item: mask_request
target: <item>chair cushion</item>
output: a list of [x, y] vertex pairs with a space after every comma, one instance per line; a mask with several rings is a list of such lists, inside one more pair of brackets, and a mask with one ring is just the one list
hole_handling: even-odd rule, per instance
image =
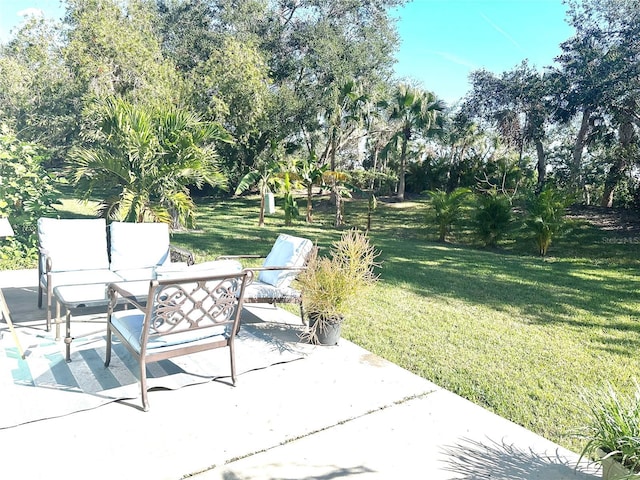
[[38, 221], [38, 231], [39, 245], [45, 250], [52, 261], [52, 271], [58, 272], [74, 270], [86, 270], [109, 269], [109, 262], [106, 235], [106, 221], [102, 219], [63, 219], [41, 218]]
[[177, 269], [168, 268], [163, 266], [156, 269], [157, 279], [169, 279], [178, 280], [199, 277], [237, 273], [242, 270], [242, 266], [240, 262], [235, 260], [216, 260], [192, 265]]
[[[92, 270], [79, 270], [64, 272], [51, 272], [51, 288], [62, 285], [72, 285], [97, 284], [104, 283], [106, 288], [106, 284], [114, 282], [121, 282], [122, 278], [112, 271], [105, 268], [106, 269]], [[47, 286], [47, 278], [46, 274], [42, 274], [42, 282], [45, 287]]]
[[148, 268], [124, 269], [115, 271], [115, 273], [125, 281], [133, 281], [148, 280], [152, 280], [156, 278], [156, 273], [154, 267], [146, 267]]
[[[154, 349], [171, 347], [205, 340], [220, 336], [221, 337], [226, 336], [227, 327], [222, 325], [208, 328], [191, 330], [184, 330], [178, 333], [154, 336], [151, 336], [147, 345], [147, 349]], [[118, 311], [113, 313], [111, 319], [113, 327], [117, 330], [134, 349], [139, 354], [141, 350], [141, 338], [144, 319], [144, 313], [137, 309]]]
[[[313, 247], [311, 240], [284, 234], [280, 234], [263, 264], [264, 267], [272, 267], [276, 266], [289, 267], [302, 267]], [[291, 271], [283, 270], [270, 270], [266, 271], [260, 271], [258, 278], [259, 281], [279, 288], [288, 288], [299, 272], [295, 270]]]
[[299, 301], [301, 297], [301, 292], [292, 288], [278, 288], [268, 284], [259, 281], [255, 281], [245, 287], [244, 298], [245, 302], [249, 303], [256, 302], [268, 302], [270, 303], [274, 301], [289, 302]]
[[112, 222], [109, 227], [110, 235], [110, 251], [111, 269], [115, 271], [148, 268], [158, 266], [170, 261], [169, 254], [169, 246], [170, 242], [168, 225], [163, 223], [144, 223]]

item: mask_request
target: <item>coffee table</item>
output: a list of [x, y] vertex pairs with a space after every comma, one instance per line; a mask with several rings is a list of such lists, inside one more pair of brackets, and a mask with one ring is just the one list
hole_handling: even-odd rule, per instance
[[[74, 309], [94, 307], [105, 307], [109, 305], [110, 299], [108, 295], [108, 284], [102, 283], [94, 284], [68, 285], [54, 286], [53, 293], [57, 302], [56, 337], [59, 337], [60, 313], [60, 307], [62, 306], [66, 309], [65, 330], [65, 338], [66, 362], [71, 362], [70, 353], [71, 344], [74, 338], [71, 335], [71, 310]], [[118, 282], [117, 284], [135, 296], [137, 301], [141, 302], [145, 302], [149, 291], [150, 280], [141, 280], [139, 281]]]

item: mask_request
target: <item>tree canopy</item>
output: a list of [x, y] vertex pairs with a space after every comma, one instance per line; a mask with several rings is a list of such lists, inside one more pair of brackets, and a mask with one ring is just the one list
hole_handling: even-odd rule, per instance
[[[283, 161], [294, 163], [313, 158], [316, 168], [351, 172], [359, 187], [405, 199], [405, 195], [440, 189], [449, 192], [462, 187], [482, 192], [497, 189], [510, 196], [530, 188], [539, 193], [550, 183], [580, 197], [585, 202], [628, 206], [640, 201], [638, 178], [638, 130], [640, 126], [640, 0], [567, 0], [568, 18], [576, 33], [561, 44], [562, 53], [551, 66], [533, 66], [525, 59], [511, 70], [497, 73], [479, 69], [470, 75], [470, 90], [461, 105], [448, 107], [426, 86], [395, 78], [393, 70], [399, 40], [393, 11], [403, 0], [115, 0], [65, 0], [66, 14], [61, 22], [31, 18], [0, 49], [0, 120], [13, 129], [20, 141], [37, 143], [45, 154], [44, 167], [61, 171], [77, 164], [78, 152], [94, 150], [103, 112], [97, 106], [112, 98], [138, 112], [169, 112], [221, 125], [230, 137], [216, 136], [203, 139], [200, 148], [218, 152], [217, 170], [232, 193], [249, 173], [263, 169], [273, 151], [281, 152]], [[113, 138], [105, 135], [105, 149]]]

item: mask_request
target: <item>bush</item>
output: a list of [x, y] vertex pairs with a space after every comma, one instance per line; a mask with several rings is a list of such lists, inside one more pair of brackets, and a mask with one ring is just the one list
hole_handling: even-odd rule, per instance
[[511, 227], [512, 219], [511, 203], [505, 195], [498, 194], [496, 191], [492, 191], [487, 194], [480, 196], [474, 220], [477, 235], [485, 247], [493, 248], [497, 246], [498, 241], [502, 239], [507, 233]]
[[471, 194], [471, 190], [464, 188], [458, 188], [449, 193], [441, 190], [428, 191], [430, 209], [426, 217], [427, 223], [431, 223], [437, 225], [438, 231], [439, 241], [444, 242], [447, 236], [451, 231], [453, 225], [460, 221], [461, 211], [467, 197]]
[[561, 231], [565, 224], [565, 213], [566, 209], [571, 202], [569, 198], [564, 195], [559, 191], [552, 187], [547, 187], [537, 195], [532, 196], [527, 203], [527, 216], [525, 220], [525, 224], [532, 233], [540, 255], [545, 256], [551, 243], [553, 238]]
[[580, 457], [589, 456], [597, 459], [600, 451], [619, 462], [624, 466], [634, 472], [640, 472], [640, 386], [636, 383], [634, 392], [627, 395], [617, 392], [610, 384], [603, 388], [596, 390], [583, 392], [581, 396], [581, 407], [585, 409], [587, 413], [586, 423], [583, 429], [577, 433], [577, 437], [587, 441]]
[[15, 233], [15, 237], [3, 240], [0, 249], [0, 269], [18, 268], [31, 265], [37, 258], [37, 219], [52, 213], [52, 206], [57, 200], [59, 194], [53, 185], [53, 180], [41, 166], [44, 159], [39, 149], [35, 144], [19, 141], [11, 129], [3, 124], [0, 128], [0, 216], [9, 217]]

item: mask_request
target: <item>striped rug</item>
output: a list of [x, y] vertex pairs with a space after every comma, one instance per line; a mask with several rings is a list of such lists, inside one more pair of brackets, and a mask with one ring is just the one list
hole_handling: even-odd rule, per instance
[[[7, 428], [34, 421], [66, 415], [75, 412], [90, 409], [121, 399], [134, 399], [140, 396], [137, 362], [130, 356], [123, 345], [115, 342], [109, 368], [104, 367], [106, 344], [103, 333], [75, 339], [72, 345], [71, 363], [66, 362], [64, 356], [64, 342], [55, 341], [42, 332], [21, 332], [20, 339], [27, 352], [26, 358], [22, 360], [10, 335], [5, 334], [0, 344], [0, 428]], [[230, 376], [229, 351], [224, 348], [152, 363], [147, 366], [148, 388], [175, 389], [219, 379], [227, 382]], [[268, 329], [249, 324], [243, 326], [236, 339], [236, 367], [238, 375], [251, 371], [303, 358], [309, 351], [310, 346], [290, 341], [293, 337], [284, 340]]]

